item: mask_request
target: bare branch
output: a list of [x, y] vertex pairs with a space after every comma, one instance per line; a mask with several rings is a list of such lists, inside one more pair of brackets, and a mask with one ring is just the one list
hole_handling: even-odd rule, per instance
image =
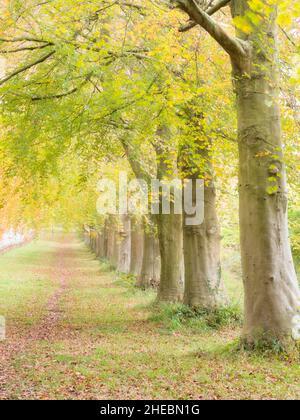
[[47, 54], [41, 57], [37, 60], [31, 63], [27, 64], [27, 65], [16, 70], [12, 73], [0, 80], [0, 86], [19, 74], [20, 74], [41, 63], [42, 63], [55, 54], [55, 51], [52, 51]]

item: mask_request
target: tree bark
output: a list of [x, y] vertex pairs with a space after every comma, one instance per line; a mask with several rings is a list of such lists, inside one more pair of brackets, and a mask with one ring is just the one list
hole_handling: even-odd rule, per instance
[[93, 252], [95, 252], [96, 248], [96, 232], [93, 226], [92, 228], [91, 226], [90, 231], [90, 247]]
[[209, 309], [215, 308], [226, 303], [225, 292], [221, 274], [220, 243], [221, 238], [219, 224], [216, 209], [216, 196], [214, 184], [211, 180], [205, 187], [204, 196], [204, 220], [201, 225], [191, 226], [187, 226], [184, 222], [183, 235], [185, 270], [185, 284], [184, 303], [192, 307], [199, 307]]
[[100, 233], [97, 229], [96, 236], [96, 251], [95, 249], [96, 257], [100, 258], [99, 257], [100, 249]]
[[125, 215], [121, 219], [121, 225], [120, 230], [118, 234], [119, 238], [119, 254], [117, 270], [120, 272], [128, 274], [130, 269], [131, 249], [131, 222], [129, 216]]
[[245, 309], [244, 342], [251, 347], [261, 340], [272, 343], [277, 340], [283, 343], [290, 340], [299, 304], [299, 287], [292, 258], [288, 232], [287, 213], [287, 191], [285, 167], [283, 160], [283, 148], [281, 136], [278, 76], [279, 67], [277, 29], [277, 4], [269, 4], [265, 10], [250, 10], [249, 0], [231, 0], [230, 4], [233, 17], [241, 16], [245, 20], [247, 31], [238, 30], [235, 38], [227, 34], [223, 27], [208, 16], [194, 0], [171, 0], [209, 33], [223, 48], [229, 55], [232, 61], [234, 81], [237, 97], [238, 119], [240, 209], [241, 252], [242, 256], [243, 279], [245, 287]]
[[189, 306], [211, 309], [226, 304], [226, 296], [221, 274], [221, 259], [220, 255], [221, 243], [221, 237], [216, 205], [216, 194], [211, 153], [211, 143], [203, 129], [203, 114], [196, 109], [201, 105], [197, 97], [189, 103], [183, 108], [182, 118], [186, 118], [186, 129], [185, 136], [186, 140], [180, 150], [179, 163], [183, 178], [193, 181], [193, 207], [203, 197], [197, 197], [196, 190], [196, 183], [198, 179], [204, 181], [204, 219], [201, 224], [190, 226], [185, 223], [186, 218], [192, 217], [185, 213], [183, 223], [183, 238], [185, 277], [185, 284], [184, 303]]
[[105, 258], [105, 231], [104, 226], [102, 229], [98, 231], [98, 236], [97, 241], [98, 239], [97, 250], [97, 254], [98, 258], [102, 259]]
[[113, 243], [112, 260], [111, 260], [114, 267], [115, 267], [117, 270], [120, 257], [120, 249], [121, 239], [118, 228], [115, 228], [113, 236]]
[[109, 258], [108, 257], [108, 220], [106, 219], [104, 223], [103, 232], [103, 253], [102, 257], [105, 259]]
[[[180, 287], [181, 265], [183, 256], [182, 245], [182, 215], [168, 214], [163, 215], [161, 214], [152, 218], [157, 226], [161, 261], [160, 284], [158, 294], [157, 301], [175, 302], [182, 299], [182, 287]], [[165, 162], [168, 156], [164, 156], [164, 150], [165, 140], [169, 141], [168, 137], [169, 133], [168, 129], [165, 127], [158, 130], [158, 135], [161, 137], [161, 141], [155, 145], [155, 150], [158, 158], [157, 171], [157, 176], [159, 180], [163, 180], [165, 176], [169, 176], [169, 170]], [[137, 178], [142, 178], [150, 185], [151, 181], [151, 177], [150, 173], [146, 172], [140, 162], [136, 158], [136, 152], [130, 143], [121, 138], [121, 141], [133, 171]]]
[[[159, 301], [171, 303], [181, 301], [183, 297], [183, 290], [181, 282], [183, 251], [183, 241], [182, 214], [175, 214], [174, 203], [171, 197], [170, 208], [170, 214], [163, 214], [162, 207], [162, 193], [159, 197], [160, 205], [160, 213], [155, 217], [157, 225], [161, 263], [161, 267], [160, 282], [157, 299]], [[169, 136], [168, 129], [164, 127], [158, 130], [158, 133], [162, 139], [162, 144], [156, 144], [157, 164], [157, 178], [161, 181], [169, 178], [170, 172], [170, 168], [167, 163], [167, 151], [163, 140]]]
[[87, 247], [89, 247], [90, 238], [89, 233], [89, 227], [85, 225], [83, 226], [84, 234], [84, 241]]
[[144, 224], [143, 256], [141, 271], [138, 277], [138, 281], [137, 285], [144, 290], [152, 287], [153, 288], [158, 287], [160, 280], [160, 269], [161, 265], [160, 260], [160, 255], [158, 239], [156, 237], [153, 226], [145, 221]]
[[118, 250], [117, 235], [116, 231], [115, 222], [110, 220], [107, 229], [107, 258], [110, 263], [115, 267], [117, 267], [118, 259]]
[[183, 294], [180, 280], [181, 278], [182, 256], [182, 243], [183, 239], [182, 232], [182, 215], [170, 214], [171, 215], [163, 214], [159, 214], [157, 218], [158, 233], [161, 262], [161, 267], [160, 282], [158, 294], [158, 301], [169, 302], [177, 302], [182, 300], [182, 294]]
[[140, 276], [143, 260], [143, 254], [144, 240], [142, 227], [140, 221], [136, 221], [133, 217], [131, 220], [131, 250], [130, 269], [130, 273], [136, 276]]
[[[292, 258], [288, 233], [287, 212], [287, 191], [285, 167], [283, 160], [280, 119], [278, 76], [278, 49], [276, 19], [276, 7], [274, 5], [270, 16], [266, 16], [260, 25], [248, 35], [238, 32], [238, 37], [252, 44], [247, 73], [235, 69], [235, 86], [237, 95], [238, 117], [239, 154], [240, 222], [242, 265], [245, 290], [245, 311], [244, 340], [251, 346], [261, 339], [273, 341], [278, 340], [283, 341], [291, 337], [292, 323], [299, 306], [299, 288]], [[233, 16], [242, 15], [247, 11], [248, 5], [246, 0], [233, 0], [232, 5]]]

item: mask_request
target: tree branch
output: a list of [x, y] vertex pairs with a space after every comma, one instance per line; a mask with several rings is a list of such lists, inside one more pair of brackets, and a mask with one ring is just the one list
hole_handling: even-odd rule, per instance
[[151, 182], [151, 175], [143, 166], [141, 162], [141, 158], [140, 160], [137, 155], [137, 150], [128, 140], [121, 136], [120, 138], [120, 142], [123, 148], [130, 165], [135, 176], [139, 179], [143, 179], [147, 182], [148, 186]]
[[248, 55], [243, 43], [239, 39], [232, 37], [215, 21], [205, 12], [199, 7], [195, 0], [171, 0], [174, 5], [188, 14], [192, 20], [198, 24], [210, 34], [222, 47], [230, 56], [235, 63], [239, 65], [242, 60]]
[[93, 16], [93, 19], [98, 19], [100, 14], [107, 9], [111, 8], [115, 6], [125, 7], [134, 9], [138, 11], [143, 15], [144, 13], [144, 6], [130, 2], [123, 1], [119, 0], [116, 0], [111, 3], [107, 4], [106, 5], [104, 1], [104, 6], [96, 11]]
[[41, 57], [37, 60], [31, 63], [27, 64], [27, 65], [16, 70], [12, 73], [0, 80], [0, 86], [19, 74], [24, 72], [37, 65], [41, 63], [42, 63], [55, 54], [55, 51], [52, 51], [47, 54]]
[[64, 97], [69, 96], [78, 91], [79, 89], [79, 87], [76, 87], [71, 90], [64, 93], [54, 95], [36, 96], [32, 97], [31, 100], [34, 101], [38, 101], [54, 99], [59, 99]]
[[16, 38], [0, 38], [0, 42], [6, 43], [10, 43], [25, 42], [25, 41], [30, 42], [42, 43], [46, 43], [50, 42], [45, 40], [29, 37], [18, 37]]
[[47, 43], [40, 45], [36, 46], [20, 47], [13, 50], [0, 50], [0, 54], [7, 54], [20, 52], [25, 51], [32, 51], [40, 49], [43, 49], [49, 46], [53, 46], [55, 44], [51, 43]]
[[65, 92], [58, 94], [49, 95], [41, 96], [35, 96], [30, 99], [33, 101], [38, 101], [56, 99], [60, 99], [69, 96], [78, 91], [86, 84], [89, 82], [90, 82], [90, 77], [93, 75], [91, 74], [90, 74], [86, 76], [84, 81], [78, 86], [66, 92]]
[[[211, 16], [217, 12], [222, 8], [226, 7], [231, 1], [232, 0], [220, 0], [219, 2], [214, 5], [210, 6], [207, 10], [204, 11], [210, 16]], [[182, 26], [179, 30], [179, 32], [186, 32], [191, 29], [197, 26], [198, 25], [195, 21], [191, 21], [186, 25]]]

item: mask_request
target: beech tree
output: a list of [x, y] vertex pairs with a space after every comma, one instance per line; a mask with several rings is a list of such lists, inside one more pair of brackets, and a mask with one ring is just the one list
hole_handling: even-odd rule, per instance
[[280, 120], [278, 76], [279, 69], [277, 35], [277, 1], [266, 2], [241, 0], [221, 1], [216, 4], [221, 7], [230, 4], [231, 13], [237, 27], [236, 38], [225, 31], [223, 26], [209, 16], [206, 2], [194, 0], [175, 0], [170, 3], [179, 8], [189, 16], [190, 21], [182, 30], [190, 29], [198, 25], [210, 34], [228, 54], [232, 62], [234, 86], [237, 97], [239, 160], [240, 217], [242, 265], [245, 293], [245, 318], [243, 335], [246, 344], [252, 346], [260, 340], [271, 342], [278, 340], [283, 343], [291, 337], [292, 322], [298, 310], [299, 302], [299, 289], [291, 252], [288, 234], [287, 211], [287, 193], [285, 167], [283, 161]]
[[194, 102], [186, 105], [182, 110], [182, 117], [187, 121], [179, 158], [179, 164], [183, 179], [191, 179], [193, 183], [193, 205], [196, 205], [196, 186], [195, 181], [200, 179], [204, 181], [204, 220], [199, 224], [191, 226], [183, 224], [183, 241], [185, 272], [185, 284], [184, 303], [192, 307], [214, 309], [226, 304], [226, 295], [222, 279], [221, 258], [221, 234], [217, 211], [215, 177], [212, 159], [211, 142], [202, 125], [203, 115], [200, 110], [201, 102], [197, 105], [197, 97]]

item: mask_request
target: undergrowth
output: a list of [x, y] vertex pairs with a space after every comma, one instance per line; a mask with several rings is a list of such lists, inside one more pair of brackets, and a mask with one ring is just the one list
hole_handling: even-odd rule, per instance
[[210, 330], [214, 329], [216, 330], [228, 326], [234, 326], [241, 325], [242, 321], [242, 314], [240, 308], [236, 305], [227, 306], [211, 310], [199, 308], [191, 308], [185, 305], [179, 304], [156, 304], [153, 305], [153, 311], [150, 317], [150, 321], [162, 324], [167, 328], [171, 330], [178, 330], [187, 328], [194, 330]]
[[103, 273], [109, 273], [115, 271], [115, 269], [116, 269], [114, 265], [106, 259], [100, 259], [100, 271]]
[[137, 281], [136, 276], [129, 274], [118, 272], [116, 272], [116, 279], [114, 283], [116, 285], [128, 289], [128, 291], [133, 292], [137, 289], [136, 285]]
[[250, 344], [241, 339], [238, 346], [237, 350], [253, 355], [257, 355], [269, 358], [273, 356], [278, 357], [284, 360], [300, 360], [300, 343], [295, 341], [291, 339], [283, 341], [279, 339], [267, 337], [268, 336], [262, 337], [256, 340]]

